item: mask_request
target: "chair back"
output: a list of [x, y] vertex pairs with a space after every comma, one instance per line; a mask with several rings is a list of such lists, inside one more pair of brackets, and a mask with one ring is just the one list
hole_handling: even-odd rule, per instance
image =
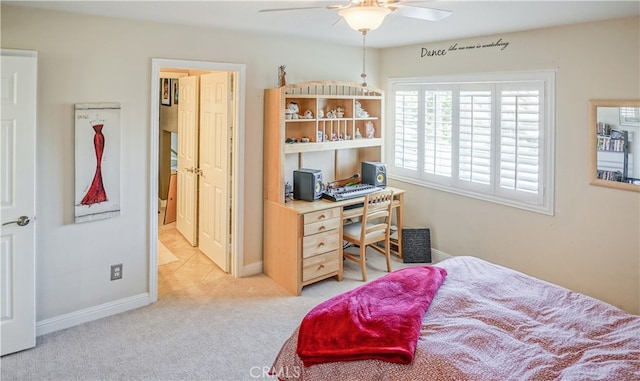
[[386, 238], [389, 233], [391, 221], [391, 214], [393, 199], [393, 190], [384, 190], [379, 192], [369, 194], [365, 196], [362, 222], [361, 241], [365, 242], [368, 241], [372, 242], [379, 241]]

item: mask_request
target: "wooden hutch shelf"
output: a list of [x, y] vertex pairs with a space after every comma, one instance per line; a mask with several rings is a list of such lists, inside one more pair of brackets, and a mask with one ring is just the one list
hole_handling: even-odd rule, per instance
[[[325, 81], [313, 81], [264, 90], [264, 272], [291, 293], [299, 295], [303, 286], [333, 276], [342, 277], [342, 208], [339, 202], [332, 204], [326, 200], [313, 202], [291, 201], [285, 195], [285, 184], [293, 185], [293, 171], [302, 168], [321, 169], [324, 183], [360, 173], [361, 161], [381, 161], [383, 149], [384, 115], [384, 96], [382, 91], [353, 82]], [[296, 116], [287, 113], [290, 103], [296, 103], [299, 110]]]

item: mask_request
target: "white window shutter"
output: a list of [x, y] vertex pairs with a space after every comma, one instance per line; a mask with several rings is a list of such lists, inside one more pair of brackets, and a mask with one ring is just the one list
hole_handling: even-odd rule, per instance
[[[390, 81], [393, 91], [392, 121], [393, 145], [386, 157], [390, 167], [389, 177], [445, 191], [553, 215], [554, 169], [554, 112], [555, 74], [550, 71], [443, 77], [399, 79]], [[626, 110], [621, 119], [636, 120], [636, 114]]]
[[501, 92], [500, 135], [500, 175], [499, 184], [501, 188], [510, 190], [528, 192], [537, 194], [540, 190], [540, 132], [541, 128], [540, 111], [540, 95], [538, 90], [506, 90]]
[[460, 94], [459, 129], [459, 180], [486, 185], [491, 184], [492, 134], [492, 95], [491, 90], [476, 90], [472, 91], [462, 90]]
[[428, 90], [424, 92], [424, 172], [428, 174], [450, 177], [452, 176], [453, 143], [452, 140], [452, 92], [449, 90]]
[[400, 168], [415, 171], [418, 169], [418, 139], [419, 119], [418, 121], [419, 108], [418, 89], [414, 90], [399, 90], [395, 92], [394, 149], [394, 166]]

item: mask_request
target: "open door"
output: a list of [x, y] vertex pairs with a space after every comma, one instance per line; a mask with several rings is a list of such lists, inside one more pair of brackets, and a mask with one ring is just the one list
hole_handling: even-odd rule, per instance
[[229, 113], [230, 96], [229, 85], [229, 72], [215, 72], [200, 76], [200, 124], [199, 163], [200, 173], [199, 196], [199, 249], [224, 271], [229, 273], [229, 239], [228, 235], [229, 227], [230, 204], [228, 195], [230, 178], [229, 173]]
[[198, 80], [197, 76], [179, 78], [178, 134], [179, 135], [178, 146], [177, 197], [177, 205], [176, 228], [193, 247], [198, 245], [197, 229], [198, 187], [198, 113], [199, 107]]
[[35, 177], [36, 162], [35, 158], [36, 128], [37, 52], [18, 51], [2, 49], [0, 55], [1, 77], [0, 81], [2, 117], [0, 128], [0, 199], [2, 222], [0, 238], [0, 347], [2, 356], [36, 346], [35, 296]]

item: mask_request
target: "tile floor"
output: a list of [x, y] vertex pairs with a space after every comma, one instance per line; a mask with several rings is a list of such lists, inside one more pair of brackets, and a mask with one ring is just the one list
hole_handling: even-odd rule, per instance
[[158, 266], [158, 298], [190, 298], [206, 301], [223, 298], [288, 296], [287, 291], [282, 288], [265, 275], [261, 274], [239, 278], [235, 278], [231, 275], [224, 272], [196, 247], [191, 246], [188, 242], [176, 229], [176, 223], [163, 224], [164, 210], [159, 214], [158, 237], [159, 241], [177, 257], [177, 261]]
[[177, 230], [175, 222], [168, 224], [163, 224], [164, 211], [159, 212], [158, 238], [179, 260], [158, 266], [158, 297], [179, 296], [189, 295], [196, 291], [198, 285], [208, 280], [227, 275], [197, 248], [192, 246]]

